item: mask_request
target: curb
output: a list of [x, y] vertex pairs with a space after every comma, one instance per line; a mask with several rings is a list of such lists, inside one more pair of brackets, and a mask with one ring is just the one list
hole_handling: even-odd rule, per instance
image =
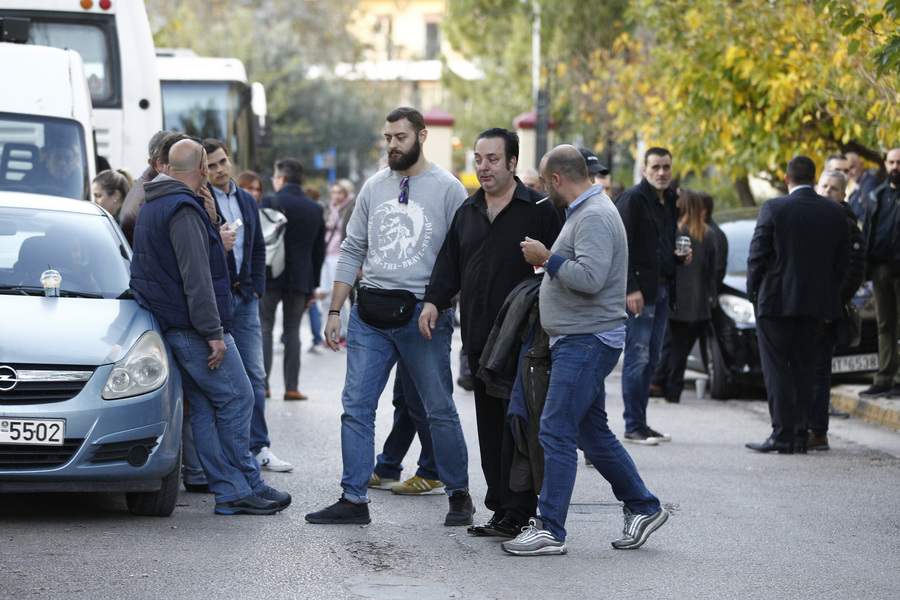
[[900, 432], [900, 398], [892, 399], [879, 398], [875, 399], [859, 398], [859, 392], [866, 386], [841, 385], [832, 387], [831, 394], [831, 402], [834, 407], [871, 422]]

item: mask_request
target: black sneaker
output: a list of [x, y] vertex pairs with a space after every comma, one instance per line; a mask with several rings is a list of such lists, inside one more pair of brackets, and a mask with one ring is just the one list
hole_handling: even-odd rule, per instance
[[368, 504], [357, 504], [342, 497], [334, 504], [319, 511], [307, 514], [305, 517], [306, 521], [316, 524], [367, 524], [371, 523], [371, 519], [369, 515]]
[[661, 433], [648, 426], [641, 430], [644, 435], [655, 438], [661, 442], [667, 442], [672, 440], [671, 435], [666, 433]]
[[444, 526], [467, 526], [472, 524], [474, 519], [475, 508], [468, 492], [458, 490], [449, 497], [449, 511], [445, 519]]
[[900, 399], [900, 384], [896, 384], [889, 390], [887, 394], [887, 398], [892, 399]]
[[863, 398], [869, 398], [871, 399], [887, 397], [891, 391], [892, 388], [887, 386], [873, 384], [863, 391], [859, 392], [859, 396]]
[[234, 501], [224, 502], [216, 504], [214, 510], [215, 514], [222, 515], [252, 514], [257, 515], [267, 515], [276, 513], [283, 509], [276, 501], [265, 499], [255, 494], [252, 494]]
[[632, 443], [646, 445], [658, 445], [660, 440], [645, 433], [646, 427], [644, 429], [626, 432], [624, 436], [624, 441]]
[[269, 486], [267, 486], [261, 491], [255, 494], [263, 499], [276, 501], [282, 509], [290, 505], [292, 500], [290, 494], [275, 489]]
[[624, 520], [624, 528], [622, 537], [612, 542], [612, 546], [617, 549], [634, 549], [638, 548], [646, 541], [650, 534], [661, 526], [668, 519], [668, 512], [662, 507], [655, 513], [650, 515], [638, 514], [625, 507], [623, 510], [625, 515]]

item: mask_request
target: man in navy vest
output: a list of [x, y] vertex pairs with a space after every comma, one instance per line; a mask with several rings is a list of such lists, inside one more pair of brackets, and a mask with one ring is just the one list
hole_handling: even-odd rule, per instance
[[260, 476], [259, 466], [249, 449], [249, 425], [253, 404], [253, 391], [231, 334], [233, 327], [233, 310], [226, 256], [218, 228], [221, 223], [210, 195], [201, 191], [207, 180], [207, 158], [201, 144], [191, 139], [177, 142], [169, 152], [169, 173], [160, 175], [145, 186], [145, 203], [140, 212], [135, 227], [131, 286], [140, 305], [150, 310], [159, 321], [182, 376], [184, 391], [191, 399], [191, 424], [198, 453], [210, 486], [216, 497], [215, 513], [220, 514], [272, 514], [288, 506], [291, 500], [289, 495], [267, 486]]

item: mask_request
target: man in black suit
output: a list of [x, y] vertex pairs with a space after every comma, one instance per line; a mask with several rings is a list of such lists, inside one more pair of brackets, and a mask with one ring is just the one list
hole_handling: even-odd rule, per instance
[[[323, 207], [306, 196], [301, 188], [303, 171], [301, 163], [294, 159], [287, 158], [276, 161], [272, 181], [276, 194], [263, 199], [261, 206], [274, 208], [284, 213], [287, 218], [287, 225], [284, 238], [285, 248], [285, 268], [283, 273], [276, 278], [267, 277], [266, 292], [260, 303], [260, 316], [263, 333], [263, 345], [267, 395], [269, 390], [268, 381], [272, 365], [273, 330], [277, 305], [283, 301], [284, 365], [285, 400], [304, 400], [308, 398], [298, 391], [300, 364], [300, 348], [299, 331], [301, 319], [320, 281], [320, 275], [325, 253], [325, 227]], [[272, 275], [269, 268], [266, 276]]]
[[808, 157], [798, 156], [789, 161], [785, 180], [790, 194], [765, 202], [761, 207], [748, 258], [747, 293], [755, 308], [761, 359], [773, 430], [769, 438], [760, 444], [748, 443], [746, 447], [761, 452], [806, 453], [807, 415], [813, 398], [816, 344], [824, 321], [841, 317], [840, 284], [849, 262], [849, 237], [845, 214], [840, 205], [817, 194], [812, 187], [815, 183], [815, 164]]

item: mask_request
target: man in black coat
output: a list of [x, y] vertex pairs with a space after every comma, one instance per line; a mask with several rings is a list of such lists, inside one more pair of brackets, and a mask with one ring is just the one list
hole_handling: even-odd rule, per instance
[[266, 292], [260, 303], [260, 317], [262, 325], [267, 394], [269, 377], [272, 365], [273, 330], [276, 310], [279, 302], [283, 302], [284, 364], [285, 400], [304, 400], [308, 398], [298, 391], [300, 364], [300, 345], [299, 332], [301, 319], [320, 281], [320, 275], [325, 253], [325, 228], [323, 207], [306, 196], [301, 188], [303, 171], [301, 163], [294, 159], [286, 158], [276, 161], [272, 181], [276, 194], [263, 199], [261, 205], [265, 208], [274, 208], [284, 213], [287, 218], [287, 225], [284, 238], [285, 250], [285, 270], [276, 278], [267, 277]]
[[761, 359], [773, 430], [771, 436], [761, 444], [747, 443], [746, 447], [760, 452], [805, 453], [807, 448], [807, 414], [813, 398], [816, 346], [824, 321], [841, 317], [840, 286], [849, 262], [849, 236], [844, 209], [836, 203], [817, 194], [812, 187], [815, 183], [815, 164], [808, 157], [798, 156], [789, 161], [785, 180], [790, 194], [764, 202], [761, 208], [748, 257], [747, 292], [755, 308]]

